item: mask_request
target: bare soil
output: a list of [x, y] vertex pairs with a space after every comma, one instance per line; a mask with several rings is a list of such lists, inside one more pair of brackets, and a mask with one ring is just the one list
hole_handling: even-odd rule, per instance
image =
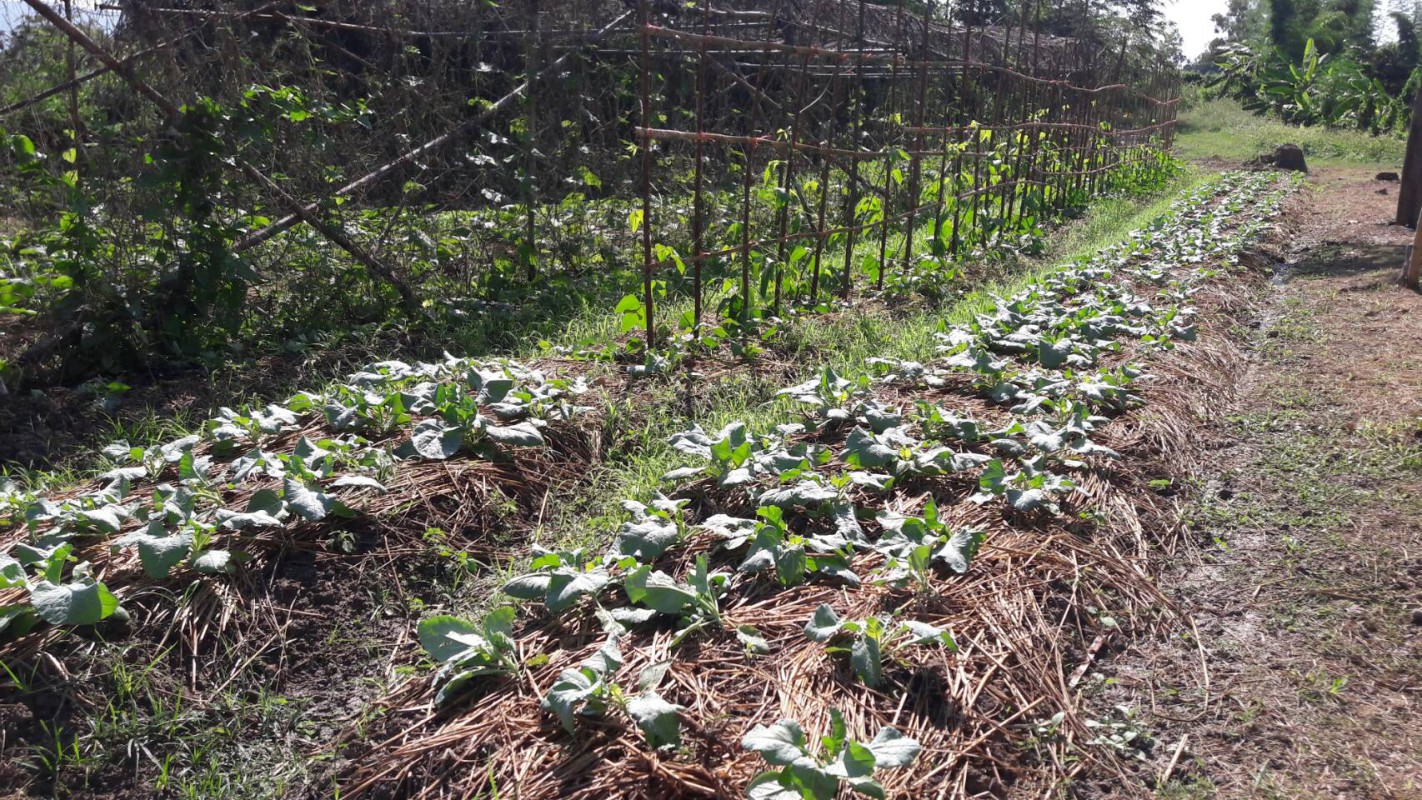
[[[1183, 636], [1136, 648], [1097, 667], [1094, 704], [1103, 718], [1117, 704], [1130, 708], [1131, 722], [1156, 741], [1141, 769], [1146, 795], [1173, 798], [1324, 798], [1346, 800], [1422, 798], [1422, 297], [1394, 283], [1412, 232], [1392, 225], [1396, 185], [1372, 180], [1373, 170], [1319, 170], [1286, 213], [1275, 280], [1253, 293], [1252, 332], [1244, 329], [1233, 396], [1220, 396], [1197, 433], [1199, 470], [1182, 511], [1198, 549], [1163, 579], [1161, 587], [1188, 619]], [[1122, 795], [1143, 794], [1122, 786]]]

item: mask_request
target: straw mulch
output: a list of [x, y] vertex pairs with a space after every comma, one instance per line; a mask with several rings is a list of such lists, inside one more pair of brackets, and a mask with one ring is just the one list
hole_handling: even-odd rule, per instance
[[[661, 696], [685, 707], [681, 749], [652, 753], [631, 724], [615, 710], [602, 719], [580, 719], [577, 736], [569, 736], [539, 702], [561, 671], [576, 665], [605, 639], [590, 611], [551, 619], [541, 610], [526, 608], [519, 642], [525, 656], [547, 653], [548, 661], [510, 680], [491, 681], [451, 709], [435, 710], [429, 678], [413, 680], [379, 702], [379, 723], [343, 740], [342, 797], [413, 798], [622, 798], [739, 797], [764, 762], [740, 748], [741, 737], [755, 725], [793, 717], [814, 737], [827, 730], [830, 708], [842, 711], [852, 736], [867, 740], [882, 725], [891, 725], [923, 744], [912, 768], [878, 773], [892, 798], [1044, 796], [1069, 781], [1127, 780], [1130, 767], [1110, 749], [1096, 746], [1083, 709], [1084, 677], [1098, 659], [1142, 636], [1181, 623], [1152, 581], [1161, 561], [1191, 543], [1178, 524], [1176, 500], [1150, 486], [1153, 479], [1188, 476], [1199, 448], [1195, 425], [1231, 387], [1240, 356], [1228, 330], [1260, 276], [1246, 272], [1200, 291], [1200, 341], [1151, 360], [1145, 406], [1118, 418], [1100, 434], [1099, 441], [1125, 455], [1121, 461], [1095, 463], [1073, 476], [1079, 488], [1057, 517], [1012, 515], [968, 501], [975, 481], [952, 476], [903, 485], [894, 512], [917, 514], [931, 493], [951, 527], [978, 526], [989, 533], [967, 576], [938, 575], [927, 592], [867, 585], [851, 589], [820, 584], [781, 589], [772, 579], [738, 577], [724, 604], [725, 629], [697, 636], [670, 651], [671, 627], [635, 631], [620, 642], [626, 662], [613, 678], [628, 687], [650, 662], [673, 662]], [[885, 680], [871, 691], [802, 631], [818, 604], [829, 603], [843, 619], [887, 612], [951, 629], [960, 649], [908, 648], [886, 659]], [[700, 552], [712, 552], [712, 567], [734, 568], [734, 560], [714, 553], [712, 541], [695, 539], [660, 568], [680, 575]], [[922, 399], [991, 419], [982, 402], [948, 391], [920, 393]], [[753, 625], [774, 647], [770, 656], [747, 655], [733, 633], [741, 624]], [[695, 497], [692, 518], [724, 511], [746, 513], [725, 496], [709, 491]], [[879, 564], [880, 556], [866, 553], [852, 563], [861, 576]], [[1197, 677], [1208, 694], [1208, 674]]]

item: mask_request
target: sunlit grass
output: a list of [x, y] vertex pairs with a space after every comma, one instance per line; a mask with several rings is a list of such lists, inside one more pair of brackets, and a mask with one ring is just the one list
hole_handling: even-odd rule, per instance
[[1234, 162], [1242, 162], [1272, 151], [1281, 144], [1289, 143], [1299, 145], [1311, 165], [1364, 165], [1397, 171], [1401, 166], [1406, 142], [1402, 137], [1390, 134], [1375, 136], [1354, 130], [1289, 125], [1274, 117], [1260, 116], [1245, 110], [1238, 102], [1226, 99], [1188, 102], [1181, 112], [1175, 147], [1180, 158], [1193, 160], [1218, 159]]

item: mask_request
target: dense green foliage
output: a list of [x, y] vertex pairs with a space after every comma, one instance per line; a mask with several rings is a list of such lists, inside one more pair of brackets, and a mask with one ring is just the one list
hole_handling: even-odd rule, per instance
[[[1395, 10], [1385, 14], [1370, 0], [1232, 0], [1226, 12], [1215, 16], [1216, 29], [1221, 35], [1197, 64], [1212, 95], [1236, 98], [1251, 110], [1276, 114], [1289, 123], [1357, 128], [1375, 134], [1398, 131], [1407, 124], [1412, 96], [1422, 82], [1417, 31], [1418, 6], [1406, 14]], [[1396, 34], [1384, 43], [1376, 34], [1385, 28]]]

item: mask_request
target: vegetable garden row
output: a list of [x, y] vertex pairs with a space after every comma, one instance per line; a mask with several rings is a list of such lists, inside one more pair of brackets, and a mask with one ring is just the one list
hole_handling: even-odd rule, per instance
[[[664, 477], [664, 494], [624, 500], [627, 520], [613, 543], [580, 549], [535, 550], [503, 584], [500, 598], [473, 616], [434, 614], [419, 624], [418, 638], [436, 670], [394, 688], [361, 733], [372, 744], [337, 768], [343, 796], [670, 797], [831, 798], [843, 786], [866, 796], [964, 796], [1032, 780], [1012, 763], [1041, 762], [1072, 775], [1083, 753], [1137, 754], [1145, 744], [1124, 720], [1082, 721], [1063, 677], [1091, 637], [1114, 630], [1158, 600], [1143, 573], [1152, 543], [1120, 518], [1143, 479], [1126, 468], [1138, 454], [1152, 361], [1196, 336], [1193, 296], [1263, 232], [1288, 188], [1270, 175], [1234, 173], [1204, 186], [1157, 223], [1095, 257], [1051, 271], [967, 324], [942, 326], [935, 359], [922, 363], [880, 358], [827, 370], [781, 392], [779, 422], [685, 430], [670, 439], [686, 463]], [[152, 588], [230, 582], [295, 542], [339, 537], [362, 518], [404, 514], [424, 466], [480, 464], [533, 472], [554, 468], [541, 455], [595, 415], [584, 380], [514, 363], [448, 358], [438, 363], [376, 363], [327, 392], [297, 394], [281, 405], [222, 411], [195, 435], [150, 448], [118, 442], [104, 451], [112, 466], [95, 489], [47, 494], [7, 488], [0, 496], [0, 636], [6, 657], [55, 647], [72, 626], [104, 625], [134, 597], [153, 608]]]

